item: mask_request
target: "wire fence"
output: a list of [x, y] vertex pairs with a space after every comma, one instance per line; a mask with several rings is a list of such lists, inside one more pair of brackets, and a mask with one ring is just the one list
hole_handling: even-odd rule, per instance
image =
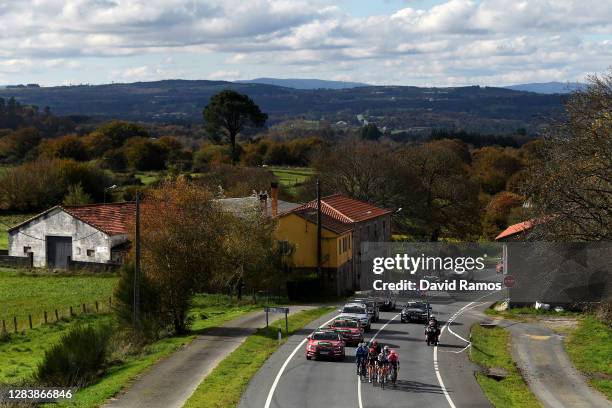
[[11, 333], [25, 333], [26, 330], [31, 330], [40, 326], [55, 324], [61, 321], [66, 321], [79, 316], [110, 313], [113, 309], [113, 301], [111, 296], [106, 299], [101, 301], [97, 300], [89, 303], [83, 303], [76, 305], [71, 305], [54, 308], [47, 310], [42, 310], [38, 313], [29, 313], [27, 316], [14, 314], [11, 316], [2, 317], [0, 329], [0, 337], [4, 337]]

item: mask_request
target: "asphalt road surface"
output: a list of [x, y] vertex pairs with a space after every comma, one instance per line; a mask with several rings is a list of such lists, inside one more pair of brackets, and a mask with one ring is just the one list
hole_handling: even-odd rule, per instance
[[381, 388], [360, 380], [355, 374], [355, 352], [353, 347], [347, 347], [345, 362], [305, 360], [305, 338], [311, 331], [335, 316], [331, 314], [315, 322], [294, 336], [270, 358], [252, 380], [240, 403], [239, 408], [338, 408], [451, 407], [492, 407], [476, 382], [474, 374], [476, 367], [469, 362], [468, 356], [469, 332], [471, 325], [480, 320], [477, 311], [481, 310], [502, 294], [490, 293], [487, 297], [474, 301], [457, 301], [447, 296], [441, 296], [431, 301], [434, 312], [444, 327], [438, 348], [427, 346], [424, 339], [424, 325], [419, 323], [400, 323], [399, 304], [403, 304], [405, 300], [398, 302], [398, 310], [394, 312], [381, 312], [380, 321], [372, 325], [372, 330], [366, 334], [366, 339], [370, 339], [375, 335], [378, 342], [397, 350], [400, 356], [400, 370], [396, 387]]

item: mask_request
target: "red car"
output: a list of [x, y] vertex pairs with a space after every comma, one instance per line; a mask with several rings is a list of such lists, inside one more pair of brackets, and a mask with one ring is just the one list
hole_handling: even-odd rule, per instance
[[340, 360], [344, 360], [345, 356], [345, 344], [339, 334], [331, 330], [317, 330], [308, 337], [308, 341], [306, 347], [306, 357], [309, 361], [312, 358], [327, 358]]
[[358, 321], [350, 319], [337, 319], [330, 324], [329, 328], [337, 332], [345, 342], [348, 345], [356, 345], [364, 341], [363, 330], [360, 325]]

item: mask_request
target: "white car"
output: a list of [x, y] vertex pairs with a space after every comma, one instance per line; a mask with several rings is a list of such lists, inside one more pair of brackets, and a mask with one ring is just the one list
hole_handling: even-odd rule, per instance
[[345, 304], [343, 308], [339, 310], [340, 314], [337, 318], [351, 318], [359, 321], [361, 326], [363, 327], [365, 331], [369, 331], [371, 328], [371, 320], [370, 316], [367, 312], [367, 308], [364, 304], [360, 303], [349, 303]]

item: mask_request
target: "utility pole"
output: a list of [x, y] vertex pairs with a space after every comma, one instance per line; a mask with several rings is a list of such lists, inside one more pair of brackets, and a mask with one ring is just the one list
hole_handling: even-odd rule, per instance
[[140, 288], [140, 262], [141, 248], [140, 225], [140, 200], [139, 193], [136, 193], [135, 204], [135, 257], [133, 291], [133, 322], [135, 328], [139, 325]]
[[317, 273], [319, 280], [320, 284], [322, 284], [322, 266], [321, 268], [322, 260], [321, 235], [322, 231], [321, 222], [321, 199], [320, 182], [317, 178], [316, 184], [317, 206]]

